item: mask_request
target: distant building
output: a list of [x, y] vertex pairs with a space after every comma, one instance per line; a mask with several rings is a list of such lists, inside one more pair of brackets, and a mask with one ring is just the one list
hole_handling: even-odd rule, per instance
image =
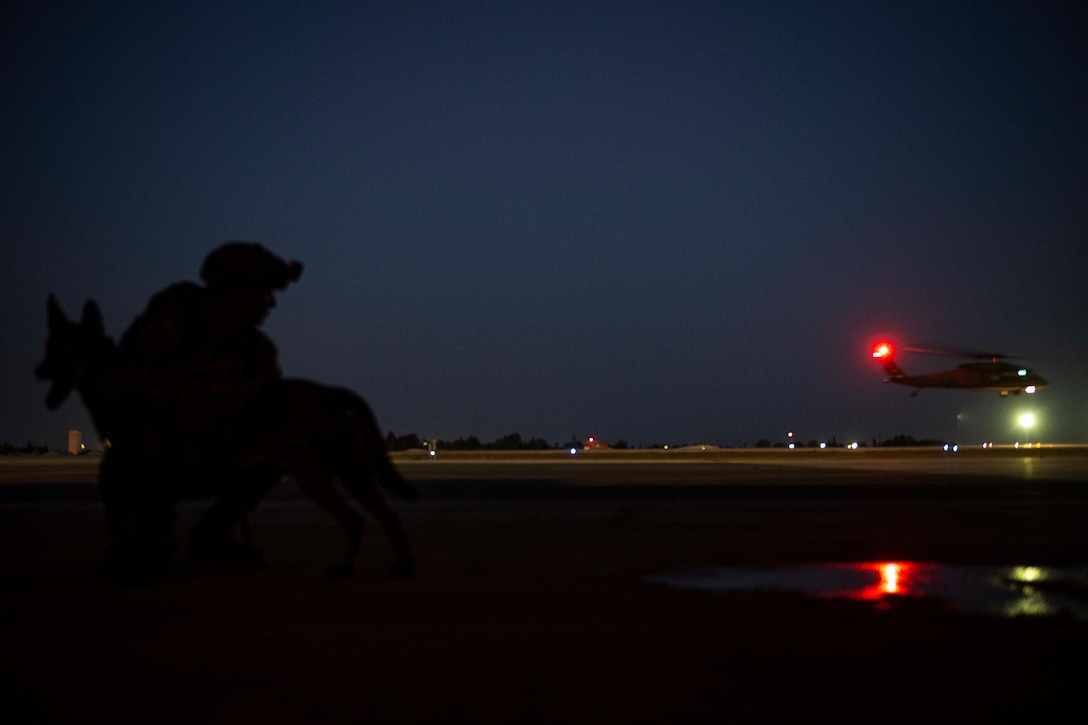
[[84, 451], [84, 446], [82, 442], [82, 436], [80, 430], [69, 430], [68, 435], [68, 453], [72, 455], [81, 455]]

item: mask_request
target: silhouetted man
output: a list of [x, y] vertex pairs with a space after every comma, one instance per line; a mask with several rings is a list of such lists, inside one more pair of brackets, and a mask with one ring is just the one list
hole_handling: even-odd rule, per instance
[[237, 520], [256, 504], [276, 481], [276, 472], [257, 467], [240, 471], [232, 459], [238, 413], [263, 387], [281, 378], [275, 345], [258, 329], [275, 303], [274, 293], [300, 277], [302, 264], [284, 261], [255, 243], [235, 242], [220, 246], [207, 257], [200, 272], [205, 285], [186, 282], [175, 284], [155, 295], [121, 339], [120, 348], [127, 369], [137, 382], [121, 410], [126, 419], [123, 438], [110, 447], [102, 464], [101, 487], [113, 544], [108, 561], [117, 577], [139, 579], [159, 562], [173, 556], [174, 505], [178, 500], [218, 496], [193, 533], [188, 552], [195, 557], [256, 566], [261, 560], [256, 551], [233, 540], [230, 532]]

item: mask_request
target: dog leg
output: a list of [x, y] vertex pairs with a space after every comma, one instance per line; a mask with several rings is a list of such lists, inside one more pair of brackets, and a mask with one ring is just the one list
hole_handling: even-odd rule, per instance
[[373, 479], [368, 476], [356, 475], [344, 478], [344, 485], [368, 511], [372, 513], [385, 530], [395, 549], [398, 560], [387, 576], [391, 579], [402, 579], [412, 577], [415, 571], [414, 558], [409, 546], [399, 517], [382, 496], [375, 485]]
[[310, 500], [333, 517], [340, 525], [346, 537], [346, 554], [343, 563], [329, 568], [326, 575], [332, 578], [344, 578], [354, 574], [360, 551], [364, 523], [362, 518], [343, 498], [336, 489], [333, 477], [325, 471], [311, 466], [296, 472], [296, 482], [300, 489]]

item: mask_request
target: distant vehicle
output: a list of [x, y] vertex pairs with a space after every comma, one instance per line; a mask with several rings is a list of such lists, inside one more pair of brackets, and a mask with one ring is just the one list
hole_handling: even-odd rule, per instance
[[889, 377], [884, 381], [914, 387], [910, 397], [915, 397], [921, 388], [935, 388], [998, 391], [1002, 397], [1022, 393], [1032, 394], [1046, 386], [1048, 382], [1035, 372], [1027, 368], [1003, 361], [1007, 356], [994, 353], [978, 353], [954, 352], [905, 347], [906, 351], [930, 354], [950, 355], [973, 358], [978, 361], [963, 363], [948, 371], [917, 375], [907, 375], [895, 361], [894, 348], [888, 341], [876, 344], [871, 357], [878, 360]]

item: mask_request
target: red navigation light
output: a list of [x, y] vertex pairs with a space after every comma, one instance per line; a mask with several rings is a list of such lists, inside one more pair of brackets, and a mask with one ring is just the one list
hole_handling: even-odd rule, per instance
[[888, 343], [880, 343], [875, 346], [872, 356], [874, 358], [878, 358], [891, 357], [892, 353], [892, 346]]

